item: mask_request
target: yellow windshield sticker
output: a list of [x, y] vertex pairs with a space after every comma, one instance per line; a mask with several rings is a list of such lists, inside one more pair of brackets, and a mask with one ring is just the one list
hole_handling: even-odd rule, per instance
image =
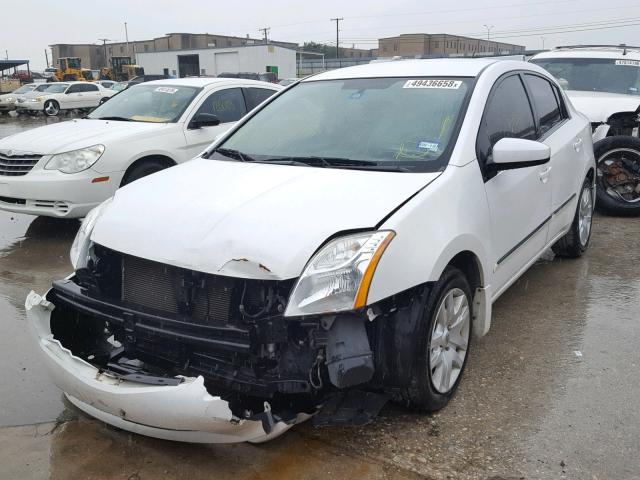
[[150, 122], [161, 123], [165, 123], [169, 121], [169, 119], [165, 117], [158, 117], [139, 115], [135, 115], [129, 118], [134, 121]]

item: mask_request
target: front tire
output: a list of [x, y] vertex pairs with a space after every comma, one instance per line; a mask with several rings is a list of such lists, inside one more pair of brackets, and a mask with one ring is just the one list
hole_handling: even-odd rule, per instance
[[578, 202], [572, 223], [569, 231], [552, 246], [554, 253], [560, 257], [575, 258], [582, 256], [588, 247], [591, 235], [594, 206], [595, 199], [593, 189], [594, 191], [592, 178], [587, 177], [584, 182], [578, 197]]
[[44, 107], [44, 114], [47, 116], [56, 116], [59, 114], [60, 110], [59, 104], [55, 101], [53, 100], [49, 100], [45, 102]]
[[157, 172], [166, 168], [167, 168], [166, 164], [159, 160], [150, 159], [137, 164], [128, 171], [123, 180], [121, 186], [127, 185], [139, 179]]
[[631, 216], [640, 215], [640, 139], [632, 136], [613, 136], [602, 139], [594, 144], [594, 153], [596, 160], [597, 171], [596, 184], [597, 204], [599, 209], [606, 213], [614, 215]]
[[467, 361], [470, 345], [472, 325], [472, 294], [468, 281], [461, 271], [453, 267], [447, 267], [441, 277], [432, 289], [425, 307], [418, 335], [415, 341], [420, 342], [417, 349], [419, 353], [413, 366], [412, 385], [406, 393], [410, 406], [422, 411], [435, 411], [444, 407], [453, 396], [461, 379]]

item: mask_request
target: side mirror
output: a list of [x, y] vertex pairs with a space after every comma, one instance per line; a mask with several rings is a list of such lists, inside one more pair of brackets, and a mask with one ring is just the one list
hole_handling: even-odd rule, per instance
[[492, 163], [497, 170], [503, 170], [523, 168], [545, 164], [550, 160], [551, 151], [548, 146], [540, 142], [523, 139], [513, 138], [503, 138], [494, 145], [492, 155]]
[[216, 126], [220, 124], [220, 119], [216, 115], [205, 113], [199, 113], [194, 116], [189, 124], [189, 129], [197, 129], [203, 127], [212, 126]]

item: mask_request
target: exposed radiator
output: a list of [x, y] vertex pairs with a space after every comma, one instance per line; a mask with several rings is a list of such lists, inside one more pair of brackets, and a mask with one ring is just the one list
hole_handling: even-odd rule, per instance
[[223, 325], [229, 322], [232, 295], [234, 284], [232, 279], [212, 275], [200, 274], [184, 269], [123, 254], [122, 271], [122, 300], [127, 303], [172, 314], [184, 314], [195, 323], [207, 325]]

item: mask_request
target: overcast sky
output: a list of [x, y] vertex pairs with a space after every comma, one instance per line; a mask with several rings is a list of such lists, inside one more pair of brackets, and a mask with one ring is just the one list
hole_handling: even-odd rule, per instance
[[100, 43], [97, 38], [108, 38], [118, 41], [125, 41], [124, 22], [128, 22], [129, 40], [139, 40], [158, 37], [170, 32], [210, 33], [260, 37], [259, 27], [271, 27], [270, 39], [302, 43], [306, 41], [335, 42], [335, 24], [329, 18], [344, 17], [340, 25], [342, 46], [376, 48], [378, 38], [405, 33], [447, 33], [486, 37], [486, 26], [491, 26], [492, 39], [523, 45], [529, 48], [541, 48], [544, 36], [546, 47], [576, 43], [636, 44], [640, 42], [640, 1], [626, 0], [486, 0], [483, 7], [477, 0], [460, 0], [453, 2], [414, 0], [371, 0], [363, 1], [327, 0], [312, 2], [288, 2], [276, 0], [205, 1], [201, 0], [112, 0], [101, 2], [70, 0], [32, 0], [6, 1], [2, 2], [2, 26], [0, 32], [0, 47], [3, 59], [6, 51], [11, 59], [30, 59], [33, 70], [45, 67], [44, 48], [53, 43]]

